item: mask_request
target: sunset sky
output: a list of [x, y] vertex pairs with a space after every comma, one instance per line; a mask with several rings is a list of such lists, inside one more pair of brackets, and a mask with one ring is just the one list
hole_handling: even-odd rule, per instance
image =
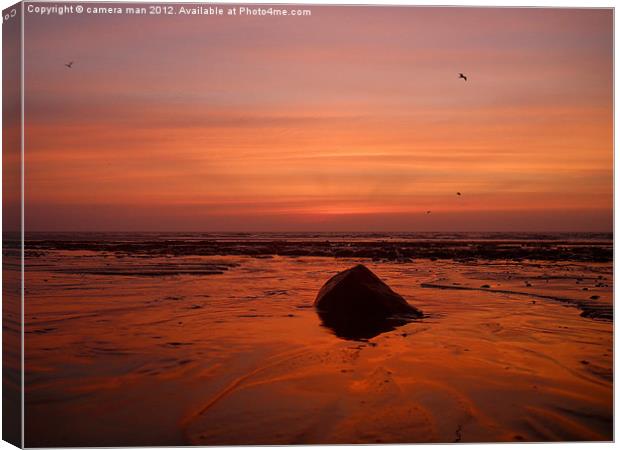
[[[195, 231], [317, 230], [402, 231], [612, 231], [613, 148], [612, 133], [612, 10], [361, 7], [323, 7], [311, 7], [312, 17], [114, 16], [25, 16], [26, 230]], [[468, 75], [468, 82], [457, 79], [459, 71]], [[75, 60], [72, 70], [63, 64]]]

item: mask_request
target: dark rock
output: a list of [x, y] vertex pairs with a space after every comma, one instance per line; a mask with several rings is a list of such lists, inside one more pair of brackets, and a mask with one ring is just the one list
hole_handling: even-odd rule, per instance
[[326, 282], [319, 292], [314, 304], [322, 321], [323, 325], [333, 330], [337, 336], [347, 339], [369, 339], [386, 331], [390, 331], [415, 319], [422, 317], [422, 312], [408, 304], [404, 298], [395, 292], [369, 269], [362, 265], [358, 265], [339, 273]]

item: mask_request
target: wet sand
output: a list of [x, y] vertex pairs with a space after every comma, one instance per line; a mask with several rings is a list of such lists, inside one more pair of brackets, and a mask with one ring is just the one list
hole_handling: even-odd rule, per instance
[[[144, 254], [140, 252], [55, 248], [48, 245], [27, 256], [26, 351], [26, 446], [62, 446], [268, 444], [597, 440], [612, 440], [612, 263], [607, 261], [486, 259], [466, 260], [417, 258], [392, 260], [361, 257]], [[425, 317], [368, 340], [344, 340], [322, 324], [311, 304], [320, 288], [333, 274], [358, 263], [364, 263], [406, 299], [425, 313]], [[603, 311], [595, 316], [583, 314], [589, 310]]]

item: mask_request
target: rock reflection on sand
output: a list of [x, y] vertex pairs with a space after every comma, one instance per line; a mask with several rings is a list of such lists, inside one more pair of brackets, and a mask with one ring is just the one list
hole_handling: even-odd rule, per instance
[[[495, 441], [612, 440], [612, 324], [607, 317], [584, 318], [578, 302], [595, 302], [611, 313], [612, 265], [604, 262], [538, 261], [464, 261], [419, 259], [404, 263], [345, 258], [276, 256], [268, 259], [246, 256], [122, 257], [93, 250], [50, 250], [27, 259], [26, 348], [26, 446], [173, 445]], [[341, 339], [322, 323], [311, 305], [319, 288], [334, 273], [362, 262], [428, 316], [360, 342]], [[143, 269], [166, 268], [167, 273], [151, 276]], [[470, 288], [459, 290], [420, 286], [424, 284]], [[208, 271], [219, 267], [215, 274], [190, 273], [186, 270]], [[135, 265], [141, 272], [132, 275], [124, 270]]]
[[374, 321], [359, 322], [347, 320], [332, 314], [327, 313], [320, 310], [316, 312], [321, 320], [321, 325], [332, 331], [335, 335], [343, 339], [363, 341], [371, 339], [380, 335], [380, 334], [396, 330], [397, 328], [416, 320], [408, 318], [391, 317]]

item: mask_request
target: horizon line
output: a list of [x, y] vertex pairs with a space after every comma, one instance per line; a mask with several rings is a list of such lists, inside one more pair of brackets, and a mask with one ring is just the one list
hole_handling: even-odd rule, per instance
[[[223, 234], [228, 233], [311, 233], [352, 233], [377, 234], [381, 233], [385, 234], [396, 233], [500, 233], [504, 234], [519, 233], [544, 234], [542, 233], [563, 234], [579, 233], [584, 234], [614, 234], [614, 229], [610, 230], [597, 230], [593, 231], [575, 230], [570, 231], [548, 230], [538, 230], [534, 231], [522, 230], [503, 231], [499, 230], [464, 231], [462, 230], [417, 230], [419, 231], [407, 230], [390, 231], [382, 230], [300, 230], [198, 230], [167, 230], [163, 231], [149, 230], [39, 230], [23, 231], [26, 233], [219, 233]], [[4, 230], [4, 232], [13, 233], [21, 232], [21, 230]]]

